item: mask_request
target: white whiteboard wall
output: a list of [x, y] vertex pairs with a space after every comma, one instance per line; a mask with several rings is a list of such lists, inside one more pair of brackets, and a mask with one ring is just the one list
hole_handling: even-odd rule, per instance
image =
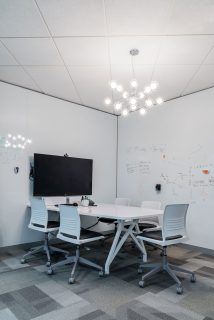
[[[188, 214], [188, 223], [189, 243], [193, 245], [214, 249], [214, 89], [210, 89], [205, 91], [191, 95], [165, 103], [163, 106], [155, 107], [144, 118], [135, 113], [126, 118], [119, 117], [119, 138], [118, 161], [118, 196], [125, 196], [131, 198], [133, 204], [139, 205], [141, 200], [158, 200], [162, 201], [163, 205], [170, 203], [190, 203], [190, 208]], [[155, 187], [157, 183], [161, 183], [163, 190], [159, 193], [156, 192]], [[203, 173], [202, 170], [209, 170], [208, 174]]]
[[[39, 232], [28, 230], [27, 226], [30, 216], [27, 211], [26, 207], [31, 191], [29, 179], [29, 159], [33, 156], [34, 152], [52, 154], [63, 155], [67, 153], [71, 156], [93, 159], [93, 194], [92, 199], [97, 202], [105, 202], [110, 203], [114, 202], [116, 191], [116, 146], [117, 120], [115, 116], [107, 114], [56, 99], [27, 90], [2, 83], [0, 83], [0, 94], [1, 98], [0, 107], [0, 135], [3, 136], [9, 133], [16, 134], [22, 134], [33, 139], [33, 144], [23, 152], [18, 153], [14, 151], [10, 151], [0, 148], [0, 246], [5, 246], [34, 241], [38, 240], [41, 236]], [[15, 175], [13, 169], [15, 166], [19, 166], [20, 170], [19, 174]]]

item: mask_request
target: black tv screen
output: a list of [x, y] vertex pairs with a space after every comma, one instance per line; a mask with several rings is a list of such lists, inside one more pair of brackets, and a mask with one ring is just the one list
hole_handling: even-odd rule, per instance
[[92, 182], [93, 160], [61, 156], [39, 154], [35, 153], [34, 156], [34, 183], [33, 196], [67, 196], [92, 195]]

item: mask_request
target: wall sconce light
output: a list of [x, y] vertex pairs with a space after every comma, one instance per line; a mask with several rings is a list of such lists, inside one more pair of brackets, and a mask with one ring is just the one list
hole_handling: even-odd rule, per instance
[[6, 137], [0, 137], [0, 145], [5, 148], [18, 149], [22, 150], [26, 148], [27, 146], [28, 145], [32, 143], [32, 140], [23, 136], [19, 134], [17, 135], [13, 135], [9, 133]]

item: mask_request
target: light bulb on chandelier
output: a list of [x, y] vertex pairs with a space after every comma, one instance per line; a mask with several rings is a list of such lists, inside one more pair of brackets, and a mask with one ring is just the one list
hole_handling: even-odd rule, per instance
[[144, 88], [144, 92], [145, 94], [149, 94], [152, 90], [150, 86], [147, 86]]
[[145, 108], [140, 108], [139, 111], [140, 115], [144, 116], [144, 114], [145, 116], [147, 112]]
[[122, 85], [118, 85], [116, 89], [117, 89], [118, 92], [122, 92], [123, 90], [123, 89]]
[[155, 81], [152, 81], [150, 85], [151, 90], [153, 90], [153, 91], [157, 89], [158, 85], [159, 84]]
[[110, 98], [106, 98], [105, 100], [105, 104], [108, 105], [112, 104], [111, 103], [111, 99]]
[[128, 111], [127, 109], [123, 109], [122, 112], [122, 114], [125, 118], [127, 116], [129, 112]]
[[138, 84], [137, 80], [134, 79], [130, 81], [130, 84], [132, 88], [137, 88]]
[[112, 80], [110, 83], [110, 87], [113, 89], [116, 89], [117, 88], [117, 84], [116, 81]]
[[129, 98], [127, 97], [129, 96], [127, 91], [124, 91], [122, 95], [123, 98], [125, 99]]
[[129, 101], [130, 104], [132, 105], [136, 104], [137, 100], [135, 97], [131, 97]]
[[153, 103], [154, 102], [150, 99], [147, 99], [145, 102], [146, 106], [148, 107], [152, 107]]
[[163, 99], [161, 97], [157, 97], [159, 98], [156, 98], [156, 103], [159, 105], [163, 103]]
[[116, 104], [115, 102], [115, 110], [117, 111], [121, 110], [122, 106], [122, 103], [121, 102], [117, 102]]
[[135, 111], [137, 108], [138, 107], [134, 104], [133, 103], [130, 107], [131, 111]]

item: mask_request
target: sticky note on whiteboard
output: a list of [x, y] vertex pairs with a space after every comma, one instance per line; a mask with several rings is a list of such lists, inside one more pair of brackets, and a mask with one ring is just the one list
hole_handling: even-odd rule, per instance
[[207, 174], [209, 173], [209, 170], [208, 169], [204, 169], [203, 168], [202, 173]]

